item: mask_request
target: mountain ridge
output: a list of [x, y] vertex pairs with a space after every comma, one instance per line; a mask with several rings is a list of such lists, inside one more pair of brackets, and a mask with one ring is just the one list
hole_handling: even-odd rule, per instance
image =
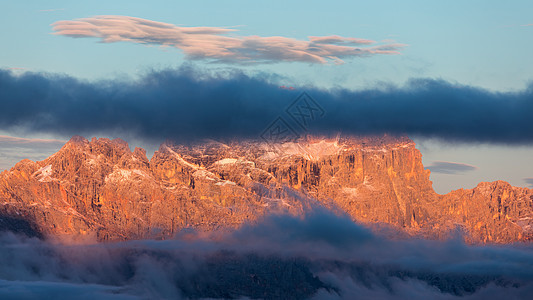
[[186, 228], [205, 230], [236, 229], [243, 223], [256, 221], [267, 214], [280, 213], [303, 215], [309, 210], [319, 206], [349, 215], [354, 221], [373, 226], [385, 224], [413, 236], [441, 239], [447, 238], [459, 228], [465, 233], [465, 239], [472, 243], [507, 243], [530, 240], [533, 235], [533, 189], [513, 187], [504, 181], [481, 183], [473, 189], [461, 189], [442, 195], [435, 193], [429, 179], [430, 171], [424, 168], [420, 151], [416, 149], [414, 142], [406, 137], [364, 137], [342, 136], [332, 139], [309, 136], [293, 142], [273, 144], [251, 140], [228, 142], [205, 141], [188, 145], [164, 142], [149, 161], [143, 148], [130, 149], [128, 143], [120, 139], [94, 138], [90, 141], [80, 136], [74, 136], [59, 151], [43, 161], [22, 160], [11, 169], [0, 173], [0, 217], [15, 217], [31, 222], [36, 230], [46, 235], [95, 235], [99, 241], [137, 239], [150, 237], [167, 238]]

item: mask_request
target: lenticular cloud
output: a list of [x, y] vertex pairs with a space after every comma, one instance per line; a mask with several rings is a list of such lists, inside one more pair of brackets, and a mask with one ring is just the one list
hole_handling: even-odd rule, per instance
[[121, 41], [174, 47], [180, 49], [191, 59], [207, 59], [221, 62], [241, 64], [288, 62], [326, 63], [333, 62], [338, 64], [343, 63], [343, 59], [383, 54], [399, 54], [401, 49], [407, 45], [396, 43], [388, 43], [382, 44], [371, 40], [339, 36], [309, 37], [309, 41], [279, 36], [264, 37], [258, 36], [238, 36], [235, 29], [216, 27], [181, 27], [170, 24], [127, 16], [106, 15], [72, 20], [64, 20], [53, 23], [54, 34], [72, 37], [94, 37], [99, 38], [105, 43], [117, 42]]

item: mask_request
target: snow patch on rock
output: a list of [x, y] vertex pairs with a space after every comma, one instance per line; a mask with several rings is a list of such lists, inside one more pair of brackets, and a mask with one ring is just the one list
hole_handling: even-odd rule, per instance
[[43, 167], [34, 173], [34, 176], [37, 177], [39, 182], [49, 182], [55, 179], [50, 176], [54, 173], [53, 172], [52, 165], [48, 165], [44, 167]]
[[225, 158], [215, 162], [214, 164], [226, 165], [227, 164], [233, 164], [237, 163], [238, 159], [232, 158]]
[[273, 151], [266, 152], [261, 158], [263, 159], [270, 160], [286, 156], [300, 156], [308, 160], [316, 161], [323, 157], [332, 155], [336, 154], [342, 150], [343, 146], [338, 144], [337, 140], [333, 141], [321, 140], [317, 142], [304, 143], [300, 143], [288, 142], [280, 144], [272, 145]]
[[124, 169], [116, 168], [112, 173], [106, 176], [105, 181], [106, 183], [111, 181], [112, 182], [117, 182], [126, 181], [140, 177], [149, 177], [149, 175], [145, 172], [141, 170], [137, 169]]
[[203, 169], [201, 169], [196, 171], [192, 174], [194, 178], [200, 179], [204, 179], [214, 181], [216, 181], [220, 179], [214, 174], [213, 173]]
[[245, 165], [253, 168], [255, 167], [255, 163], [254, 162], [242, 159], [230, 158], [225, 158], [223, 159], [222, 159], [213, 163], [214, 166], [218, 166], [237, 165]]
[[236, 185], [236, 183], [231, 181], [225, 180], [223, 181], [221, 181], [214, 184], [220, 186], [231, 185]]
[[196, 170], [203, 169], [203, 168], [195, 164], [188, 162], [184, 159], [179, 154], [174, 151], [169, 147], [165, 145], [166, 150], [167, 150], [172, 154], [173, 154], [176, 159], [181, 163], [191, 168]]

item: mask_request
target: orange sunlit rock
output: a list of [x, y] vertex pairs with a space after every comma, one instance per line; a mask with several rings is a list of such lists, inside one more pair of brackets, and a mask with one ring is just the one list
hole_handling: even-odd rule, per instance
[[419, 152], [408, 138], [385, 137], [375, 138], [344, 137], [331, 140], [308, 137], [297, 142], [272, 145], [258, 141], [243, 141], [226, 144], [210, 141], [189, 146], [165, 144], [148, 161], [145, 150], [137, 147], [132, 153], [127, 143], [121, 140], [73, 138], [57, 153], [40, 162], [24, 160], [0, 175], [0, 213], [31, 221], [43, 234], [95, 235], [99, 241], [134, 239], [150, 237], [166, 238], [189, 228], [205, 231], [235, 229], [245, 222], [254, 222], [266, 214], [279, 212], [301, 215], [310, 208], [324, 206], [334, 211], [347, 213], [353, 220], [371, 225], [388, 224], [409, 234], [432, 238], [445, 238], [461, 227], [469, 242], [487, 242], [506, 243], [530, 239], [533, 235], [533, 189], [513, 187], [506, 182], [480, 183], [475, 189], [454, 191], [446, 195], [436, 195], [429, 179], [430, 170], [425, 170]]

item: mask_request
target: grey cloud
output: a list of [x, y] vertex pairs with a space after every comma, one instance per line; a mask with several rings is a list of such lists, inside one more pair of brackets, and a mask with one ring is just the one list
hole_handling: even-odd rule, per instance
[[16, 299], [25, 299], [40, 295], [68, 295], [74, 299], [87, 299], [91, 297], [104, 297], [109, 299], [160, 298], [274, 298], [285, 296], [294, 299], [350, 299], [356, 297], [415, 299], [496, 299], [504, 295], [521, 298], [531, 293], [533, 280], [533, 250], [530, 245], [486, 246], [467, 246], [459, 239], [444, 241], [405, 239], [389, 240], [354, 223], [347, 216], [338, 216], [319, 210], [300, 218], [286, 215], [268, 216], [255, 225], [249, 225], [233, 233], [219, 232], [199, 235], [196, 239], [190, 233], [187, 239], [156, 241], [149, 240], [99, 244], [75, 244], [52, 242], [6, 233], [0, 234], [0, 296], [8, 295]]
[[523, 179], [525, 183], [526, 182], [529, 186], [531, 188], [533, 188], [533, 177], [529, 177], [531, 178], [525, 178]]
[[[0, 129], [6, 130], [17, 129], [31, 132], [67, 135], [96, 135], [100, 134], [132, 136], [159, 141], [163, 139], [188, 140], [205, 138], [220, 139], [243, 138], [259, 138], [262, 132], [278, 117], [283, 118], [297, 133], [327, 135], [337, 133], [361, 135], [368, 134], [384, 134], [434, 137], [449, 141], [477, 142], [482, 143], [533, 144], [533, 84], [517, 92], [493, 92], [480, 88], [431, 79], [413, 79], [403, 86], [387, 86], [357, 90], [342, 89], [319, 89], [311, 86], [297, 87], [293, 90], [281, 88], [271, 74], [251, 76], [239, 71], [228, 71], [224, 73], [209, 73], [190, 66], [184, 66], [175, 70], [152, 71], [135, 80], [84, 81], [64, 75], [36, 73], [30, 72], [17, 76], [6, 70], [0, 70]], [[325, 112], [322, 117], [307, 118], [305, 128], [299, 127], [286, 111], [302, 91], [306, 91]], [[309, 111], [299, 105], [302, 112], [309, 115]]]
[[431, 165], [427, 166], [427, 170], [428, 169], [435, 173], [450, 174], [462, 174], [466, 172], [473, 171], [477, 169], [477, 167], [472, 165], [461, 163], [441, 161], [434, 161]]

